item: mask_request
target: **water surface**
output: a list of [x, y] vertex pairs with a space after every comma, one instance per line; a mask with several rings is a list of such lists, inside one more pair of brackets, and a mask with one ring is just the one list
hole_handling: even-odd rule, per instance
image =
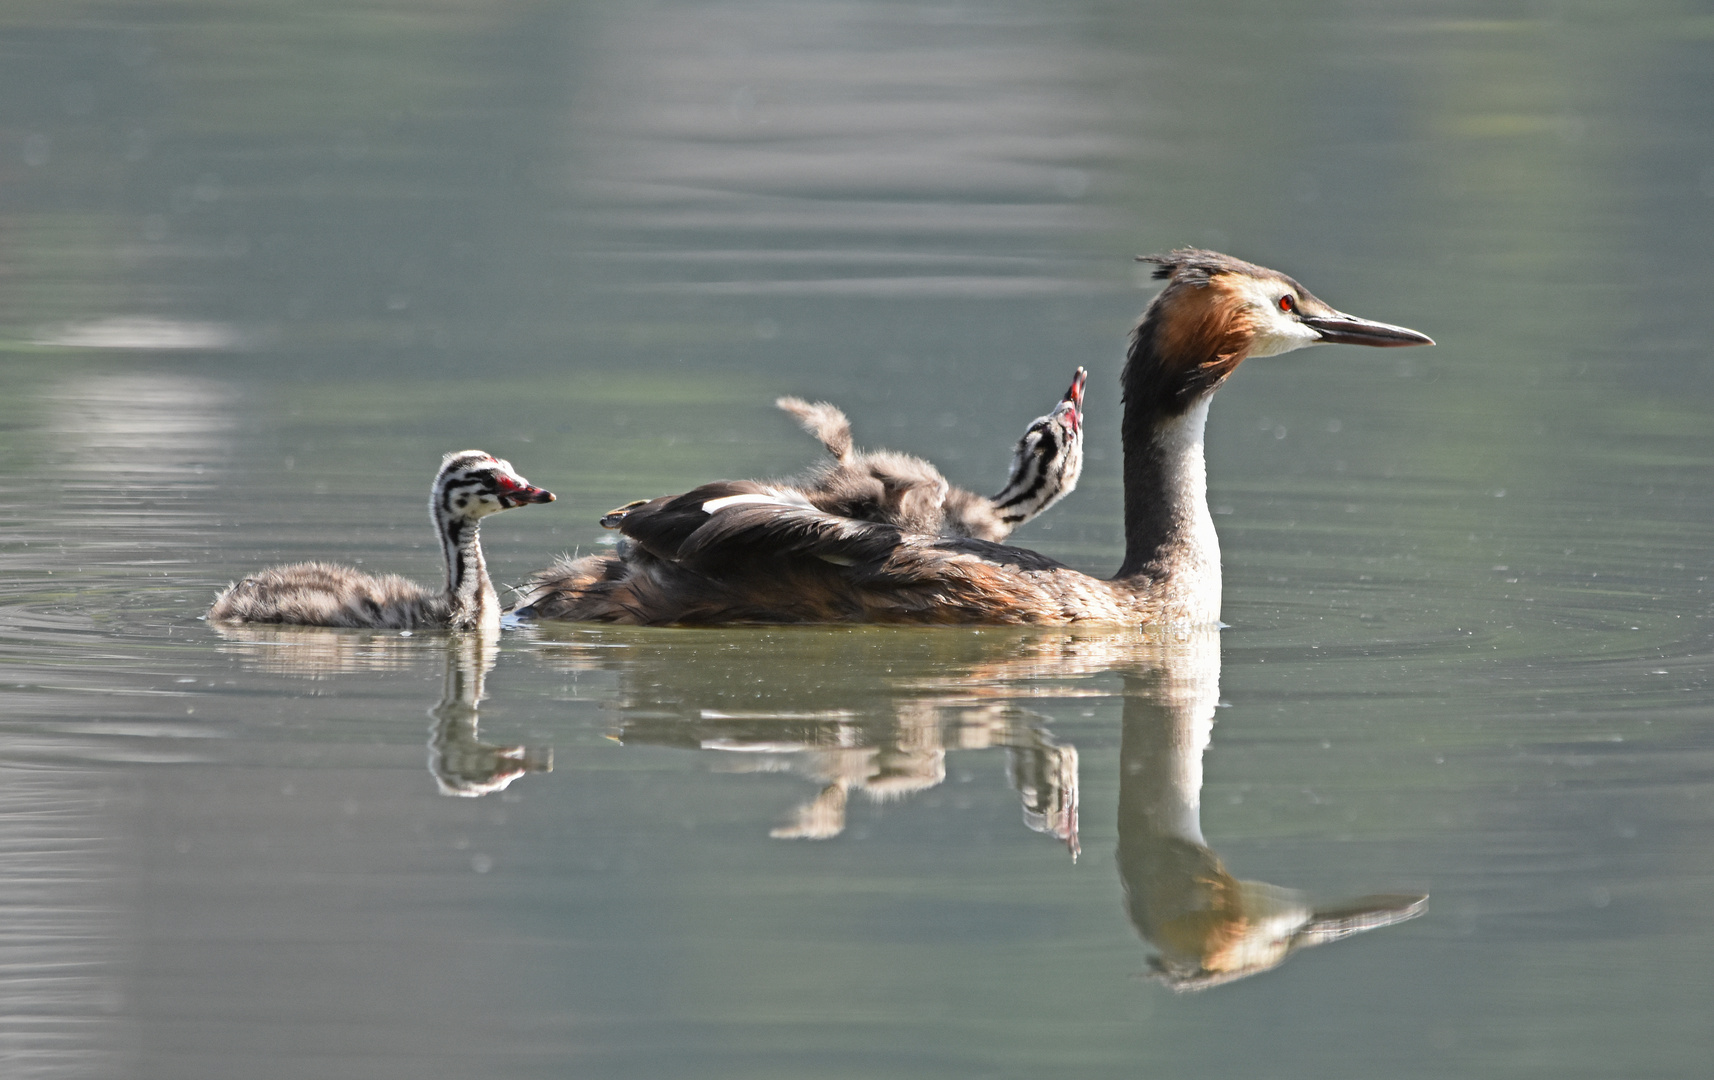
[[[1714, 789], [1710, 372], [1711, 22], [1676, 5], [1206, 7], [827, 3], [86, 4], [24, 0], [0, 13], [0, 899], [0, 1062], [16, 1077], [901, 1075], [1698, 1076], [1707, 1070]], [[860, 441], [928, 455], [958, 484], [997, 489], [1012, 439], [1088, 366], [1090, 459], [1080, 490], [1017, 539], [1095, 573], [1119, 563], [1117, 381], [1125, 331], [1146, 299], [1129, 258], [1188, 242], [1285, 269], [1339, 308], [1432, 333], [1435, 350], [1318, 350], [1245, 365], [1211, 410], [1210, 491], [1226, 559], [1226, 631], [1177, 641], [1130, 632], [515, 627], [495, 642], [390, 633], [216, 630], [198, 618], [222, 583], [268, 562], [327, 557], [431, 580], [439, 573], [422, 503], [440, 453], [480, 445], [560, 496], [488, 524], [489, 561], [502, 583], [602, 539], [602, 510], [720, 476], [787, 474], [817, 450], [770, 402], [788, 392], [847, 407]]]

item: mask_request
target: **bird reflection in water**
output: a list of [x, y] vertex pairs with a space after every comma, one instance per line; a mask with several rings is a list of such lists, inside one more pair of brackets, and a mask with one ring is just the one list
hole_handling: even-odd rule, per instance
[[[756, 721], [765, 726], [782, 718], [775, 716], [738, 717], [705, 712], [693, 727], [700, 749], [762, 755], [755, 766], [730, 768], [731, 772], [774, 771], [789, 770], [823, 785], [818, 795], [795, 809], [789, 822], [770, 831], [774, 838], [827, 839], [845, 831], [848, 796], [856, 790], [877, 802], [895, 801], [945, 782], [947, 751], [1004, 748], [1009, 752], [1011, 786], [1020, 796], [1026, 826], [1057, 838], [1077, 855], [1077, 753], [1075, 747], [1058, 743], [1040, 725], [1040, 716], [999, 704], [968, 708], [945, 708], [931, 701], [900, 701], [893, 718], [867, 722], [853, 716], [797, 717], [791, 737], [756, 730]], [[684, 740], [656, 720], [625, 724], [619, 741], [671, 745]]]
[[514, 780], [528, 772], [552, 772], [553, 756], [551, 747], [503, 746], [481, 742], [478, 732], [478, 708], [485, 695], [485, 677], [495, 664], [498, 650], [498, 632], [451, 633], [447, 639], [448, 655], [442, 701], [429, 712], [435, 723], [431, 729], [428, 765], [443, 794], [474, 798], [502, 790]]
[[[1020, 696], [1014, 687], [985, 687], [970, 678], [974, 662], [1010, 646], [979, 633], [857, 628], [736, 629], [724, 631], [624, 630], [545, 626], [532, 629], [548, 662], [569, 670], [611, 669], [620, 675], [618, 742], [720, 753], [722, 772], [797, 774], [819, 785], [819, 793], [793, 809], [769, 835], [783, 839], [830, 839], [846, 831], [848, 803], [856, 793], [878, 803], [900, 800], [945, 783], [949, 751], [1006, 749], [1010, 785], [1019, 797], [1025, 826], [1063, 842], [1075, 857], [1078, 852], [1078, 753], [1047, 730], [1043, 717], [1004, 699]], [[1021, 636], [1011, 630], [1000, 635], [1009, 643]]]
[[321, 680], [348, 673], [403, 670], [413, 666], [427, 649], [439, 649], [445, 657], [443, 695], [429, 713], [432, 720], [427, 768], [443, 794], [472, 798], [501, 791], [526, 772], [552, 772], [552, 748], [484, 743], [479, 736], [479, 703], [485, 698], [485, 678], [498, 659], [499, 631], [454, 632], [444, 635], [407, 636], [396, 633], [281, 625], [211, 625], [224, 639], [224, 650], [238, 653], [261, 671]]
[[871, 628], [708, 631], [541, 629], [543, 656], [560, 668], [615, 671], [620, 677], [618, 740], [748, 756], [735, 772], [794, 772], [822, 785], [772, 836], [797, 838], [837, 836], [845, 827], [847, 802], [854, 791], [882, 801], [942, 784], [948, 750], [1005, 746], [1011, 755], [1010, 777], [1031, 827], [1058, 837], [1077, 852], [1078, 754], [1049, 731], [1045, 718], [1019, 704], [1122, 695], [1117, 863], [1130, 921], [1157, 954], [1149, 960], [1154, 977], [1178, 992], [1204, 989], [1271, 970], [1298, 950], [1414, 918], [1426, 910], [1427, 896], [1416, 893], [1380, 894], [1323, 902], [1295, 889], [1234, 878], [1200, 833], [1203, 757], [1213, 730], [1221, 670], [1220, 633], [1107, 630], [914, 631]]
[[1131, 922], [1159, 952], [1150, 961], [1154, 976], [1176, 991], [1201, 990], [1275, 968], [1297, 950], [1414, 918], [1426, 910], [1426, 894], [1376, 894], [1326, 903], [1314, 902], [1303, 892], [1261, 882], [1236, 880], [1204, 840], [1199, 822], [1204, 753], [1209, 744], [1219, 695], [1220, 647], [1218, 632], [1208, 629], [1161, 646], [1160, 661], [1150, 668], [1121, 671], [1124, 689], [1118, 832], [1118, 863]]

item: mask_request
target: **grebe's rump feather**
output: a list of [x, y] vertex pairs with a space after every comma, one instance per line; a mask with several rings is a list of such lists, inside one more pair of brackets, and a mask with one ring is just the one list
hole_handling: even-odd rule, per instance
[[373, 576], [338, 564], [314, 562], [268, 568], [227, 587], [218, 597], [207, 615], [212, 621], [277, 623], [349, 628], [410, 629], [447, 626], [451, 606], [445, 594], [436, 594], [398, 575]]

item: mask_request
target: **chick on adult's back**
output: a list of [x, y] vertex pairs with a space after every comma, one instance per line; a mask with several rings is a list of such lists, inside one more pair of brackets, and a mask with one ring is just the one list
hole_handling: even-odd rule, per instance
[[848, 417], [832, 404], [782, 396], [776, 403], [823, 443], [832, 458], [789, 484], [816, 508], [835, 515], [901, 526], [905, 531], [1001, 542], [1020, 525], [1040, 515], [1075, 488], [1082, 470], [1082, 404], [1087, 372], [1078, 367], [1070, 387], [1051, 411], [1031, 422], [1016, 445], [1006, 486], [990, 497], [949, 484], [936, 467], [921, 458], [887, 451], [855, 450]]

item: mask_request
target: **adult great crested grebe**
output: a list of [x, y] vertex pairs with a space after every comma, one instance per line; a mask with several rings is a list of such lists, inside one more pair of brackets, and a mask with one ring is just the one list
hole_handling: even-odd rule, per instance
[[1095, 578], [1031, 551], [974, 539], [915, 534], [894, 525], [835, 516], [754, 481], [721, 481], [629, 508], [618, 526], [629, 542], [614, 553], [564, 559], [526, 584], [516, 613], [526, 617], [629, 624], [791, 623], [1204, 625], [1218, 622], [1221, 597], [1220, 549], [1206, 501], [1204, 433], [1210, 397], [1242, 361], [1327, 342], [1386, 347], [1434, 344], [1420, 332], [1342, 314], [1279, 272], [1207, 250], [1183, 249], [1144, 258], [1166, 282], [1132, 332], [1122, 386], [1126, 557], [1113, 579]]
[[226, 588], [216, 599], [207, 616], [215, 622], [276, 623], [352, 628], [498, 630], [501, 608], [486, 569], [479, 538], [480, 521], [484, 516], [527, 504], [553, 502], [554, 494], [533, 486], [503, 461], [477, 449], [447, 454], [434, 481], [428, 508], [447, 563], [446, 590], [436, 593], [397, 575], [373, 576], [345, 566], [316, 562], [266, 568]]

